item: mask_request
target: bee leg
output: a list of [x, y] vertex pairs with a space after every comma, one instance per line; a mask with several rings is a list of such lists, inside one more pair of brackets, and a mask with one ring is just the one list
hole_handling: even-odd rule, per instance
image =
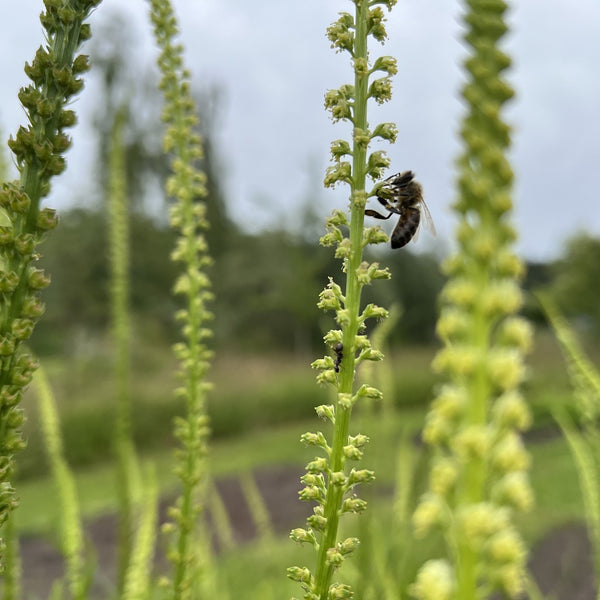
[[373, 217], [384, 220], [389, 219], [392, 215], [394, 213], [390, 212], [386, 217], [382, 215], [376, 211], [370, 209], [366, 209], [365, 211], [365, 215]]
[[379, 196], [377, 196], [377, 200], [391, 213], [397, 214], [401, 214], [401, 212], [395, 207], [391, 204], [390, 204], [388, 200]]

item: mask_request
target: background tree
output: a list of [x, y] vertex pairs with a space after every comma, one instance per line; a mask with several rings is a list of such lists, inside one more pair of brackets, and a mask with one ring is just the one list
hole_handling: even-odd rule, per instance
[[587, 234], [579, 234], [568, 241], [564, 256], [552, 265], [553, 280], [550, 286], [550, 291], [565, 314], [582, 318], [595, 336], [600, 335], [600, 302], [598, 302], [598, 284], [600, 280], [600, 240]]

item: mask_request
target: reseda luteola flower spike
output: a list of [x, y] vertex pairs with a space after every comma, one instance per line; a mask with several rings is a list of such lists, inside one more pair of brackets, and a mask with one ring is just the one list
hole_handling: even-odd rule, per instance
[[[346, 280], [345, 292], [332, 278], [320, 296], [318, 307], [333, 311], [339, 328], [327, 333], [324, 340], [331, 350], [324, 358], [315, 361], [312, 366], [319, 371], [317, 382], [332, 385], [336, 392], [336, 404], [319, 406], [315, 409], [319, 417], [333, 424], [333, 438], [330, 443], [322, 432], [304, 434], [301, 441], [320, 449], [322, 454], [307, 465], [299, 498], [317, 503], [304, 528], [294, 529], [289, 536], [295, 541], [312, 545], [316, 552], [316, 568], [312, 571], [305, 567], [290, 567], [287, 576], [301, 584], [306, 600], [332, 600], [352, 597], [352, 590], [348, 584], [333, 582], [334, 574], [359, 543], [357, 538], [338, 539], [339, 517], [346, 513], [361, 513], [366, 507], [366, 502], [354, 494], [355, 485], [373, 480], [374, 472], [350, 466], [361, 459], [368, 439], [365, 435], [349, 435], [350, 415], [355, 402], [365, 398], [380, 398], [380, 392], [367, 384], [355, 389], [355, 369], [364, 360], [381, 360], [382, 354], [373, 348], [364, 332], [366, 319], [387, 317], [387, 310], [369, 303], [361, 312], [360, 302], [362, 288], [376, 279], [390, 278], [388, 270], [362, 260], [365, 245], [388, 241], [380, 227], [363, 228], [366, 199], [376, 194], [376, 188], [366, 191], [366, 179], [380, 180], [390, 161], [382, 151], [367, 152], [371, 141], [377, 138], [393, 142], [397, 134], [396, 125], [386, 122], [370, 130], [367, 118], [367, 103], [370, 98], [381, 104], [391, 98], [391, 76], [397, 72], [396, 61], [391, 57], [381, 57], [370, 63], [367, 48], [368, 35], [383, 43], [386, 37], [382, 5], [390, 9], [396, 0], [354, 0], [355, 15], [344, 13], [326, 30], [333, 49], [350, 53], [354, 72], [354, 82], [325, 93], [325, 105], [335, 121], [347, 121], [353, 125], [353, 141], [335, 140], [331, 146], [333, 164], [327, 171], [324, 182], [327, 188], [342, 182], [350, 186], [350, 214], [336, 209], [327, 220], [327, 232], [320, 241], [324, 246], [335, 246], [335, 257], [342, 259]], [[344, 236], [343, 229], [349, 229], [349, 237]]]
[[19, 128], [15, 138], [8, 140], [20, 175], [19, 181], [3, 184], [0, 193], [0, 360], [1, 364], [0, 383], [0, 526], [5, 522], [17, 502], [11, 482], [14, 465], [14, 454], [25, 446], [20, 430], [24, 417], [19, 405], [24, 388], [28, 385], [37, 366], [36, 360], [22, 348], [44, 310], [38, 293], [51, 282], [43, 271], [33, 266], [39, 257], [37, 247], [45, 233], [58, 225], [55, 210], [40, 207], [41, 199], [49, 193], [51, 177], [61, 173], [66, 165], [63, 155], [70, 145], [70, 139], [63, 131], [76, 122], [75, 112], [63, 109], [84, 84], [79, 76], [88, 69], [88, 57], [75, 54], [82, 42], [90, 37], [89, 25], [83, 23], [101, 0], [45, 0], [45, 11], [39, 17], [45, 30], [47, 43], [39, 48], [32, 63], [25, 66], [25, 71], [32, 83], [19, 91], [19, 98], [28, 116], [28, 126]]
[[500, 0], [467, 0], [465, 39], [473, 51], [465, 64], [469, 78], [462, 92], [469, 108], [461, 130], [465, 150], [459, 161], [459, 197], [454, 207], [461, 218], [457, 234], [459, 251], [445, 263], [449, 280], [442, 293], [443, 305], [436, 330], [445, 344], [434, 361], [434, 367], [445, 374], [449, 382], [442, 386], [427, 417], [423, 438], [435, 450], [429, 478], [429, 489], [422, 498], [413, 518], [417, 536], [436, 528], [442, 529], [450, 557], [425, 563], [410, 591], [418, 600], [472, 600], [488, 598], [498, 588], [513, 598], [522, 590], [526, 552], [512, 519], [515, 512], [528, 509], [533, 501], [528, 479], [529, 457], [518, 434], [529, 426], [530, 414], [518, 388], [525, 375], [523, 354], [530, 349], [532, 334], [528, 322], [515, 315], [523, 299], [518, 283], [524, 267], [511, 248], [516, 235], [510, 223], [512, 171], [505, 154], [510, 141], [509, 128], [500, 117], [502, 106], [514, 93], [500, 75], [510, 64], [510, 58], [498, 49], [498, 41], [508, 29], [502, 17], [508, 5]]
[[168, 597], [177, 600], [210, 597], [199, 589], [209, 581], [211, 574], [206, 565], [207, 537], [198, 529], [202, 526], [199, 517], [205, 505], [206, 458], [209, 429], [205, 403], [208, 384], [206, 379], [211, 353], [204, 342], [213, 333], [205, 325], [212, 316], [207, 307], [212, 297], [209, 280], [204, 270], [210, 262], [203, 232], [208, 226], [205, 203], [200, 200], [206, 195], [205, 174], [197, 168], [197, 162], [202, 156], [201, 138], [194, 130], [197, 118], [189, 84], [189, 73], [183, 66], [183, 47], [175, 41], [179, 31], [170, 0], [149, 0], [155, 38], [161, 52], [158, 62], [162, 77], [160, 85], [165, 97], [165, 106], [162, 118], [167, 126], [163, 143], [165, 152], [173, 153], [172, 173], [167, 182], [167, 194], [174, 199], [170, 215], [171, 225], [179, 234], [171, 259], [182, 264], [182, 271], [175, 284], [174, 292], [184, 297], [185, 307], [176, 314], [182, 329], [183, 341], [174, 347], [180, 366], [179, 374], [181, 385], [176, 392], [186, 401], [187, 416], [176, 420], [175, 433], [182, 447], [177, 452], [176, 472], [182, 485], [181, 495], [168, 513], [172, 521], [164, 527], [173, 534], [168, 556], [174, 567], [172, 582], [162, 581], [171, 588]]

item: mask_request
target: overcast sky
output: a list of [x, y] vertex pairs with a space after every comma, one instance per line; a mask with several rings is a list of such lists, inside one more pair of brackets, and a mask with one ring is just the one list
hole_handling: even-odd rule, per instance
[[[344, 126], [332, 124], [323, 108], [323, 92], [351, 80], [347, 55], [332, 52], [323, 32], [339, 11], [351, 11], [349, 0], [174, 0], [195, 90], [217, 85], [223, 92], [218, 128], [218, 148], [226, 173], [225, 190], [231, 215], [255, 230], [281, 219], [293, 220], [293, 208], [312, 194], [323, 215], [336, 205], [345, 205], [346, 190], [331, 192], [319, 188], [328, 160], [329, 142], [348, 133]], [[530, 260], [556, 257], [565, 239], [580, 229], [600, 236], [600, 210], [598, 206], [598, 173], [600, 169], [600, 2], [596, 0], [525, 0], [514, 3], [508, 17], [512, 30], [504, 46], [515, 62], [508, 76], [518, 95], [505, 114], [514, 131], [512, 157], [516, 174], [515, 203], [521, 250]], [[453, 197], [455, 174], [453, 166], [459, 147], [456, 137], [463, 109], [459, 96], [464, 48], [460, 41], [462, 3], [457, 0], [400, 0], [388, 18], [389, 42], [383, 47], [372, 45], [373, 57], [382, 52], [397, 57], [399, 64], [392, 101], [384, 107], [372, 106], [369, 122], [396, 121], [400, 131], [399, 140], [389, 151], [393, 163], [389, 173], [413, 169], [425, 188], [426, 198], [442, 243], [449, 243], [455, 226], [449, 207]], [[0, 41], [2, 84], [0, 88], [0, 123], [5, 134], [13, 133], [24, 118], [16, 97], [18, 88], [26, 83], [22, 64], [31, 59], [42, 38], [38, 16], [43, 7], [41, 0], [0, 1]], [[49, 204], [60, 207], [73, 198], [73, 189], [85, 185], [85, 172], [95, 164], [90, 124], [94, 103], [93, 81], [76, 102], [81, 124], [73, 131], [74, 145], [68, 156], [69, 168], [55, 185]], [[94, 15], [92, 25], [123, 11], [136, 30], [134, 62], [142, 72], [155, 61], [145, 0], [105, 0]], [[424, 233], [418, 241], [425, 249], [430, 241]]]

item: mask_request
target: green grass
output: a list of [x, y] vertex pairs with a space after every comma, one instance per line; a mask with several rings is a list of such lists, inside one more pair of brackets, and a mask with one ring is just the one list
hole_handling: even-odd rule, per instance
[[[305, 431], [326, 430], [330, 426], [314, 417], [313, 404], [328, 401], [326, 393], [316, 385], [307, 358], [226, 356], [217, 361], [211, 377], [218, 389], [210, 396], [214, 411], [221, 411], [222, 424], [210, 447], [210, 463], [213, 476], [217, 478], [250, 472], [264, 466], [287, 464], [301, 469], [317, 452], [300, 444], [299, 437]], [[413, 353], [408, 350], [389, 356], [394, 368], [393, 395], [406, 393], [399, 404], [406, 407], [383, 417], [380, 406], [357, 411], [353, 433], [359, 431], [372, 437], [364, 458], [364, 467], [375, 469], [377, 478], [368, 494], [370, 499], [369, 516], [382, 526], [372, 528], [384, 530], [391, 517], [391, 501], [395, 478], [395, 464], [401, 436], [406, 435], [417, 451], [417, 486], [422, 486], [426, 474], [425, 449], [416, 444], [425, 413], [427, 396], [435, 381], [429, 367], [433, 349], [420, 349]], [[52, 373], [63, 417], [63, 429], [78, 425], [71, 439], [89, 443], [85, 436], [88, 427], [106, 430], [106, 442], [94, 441], [97, 454], [93, 461], [76, 468], [76, 477], [84, 519], [116, 510], [116, 476], [110, 449], [110, 371], [107, 357], [70, 364], [54, 363]], [[561, 436], [528, 444], [533, 459], [532, 480], [537, 503], [532, 513], [519, 519], [519, 525], [530, 547], [553, 527], [575, 521], [583, 521], [583, 511], [577, 475], [569, 450]], [[138, 360], [138, 368], [146, 374], [135, 382], [135, 398], [146, 397], [138, 407], [136, 425], [147, 438], [141, 446], [142, 460], [155, 463], [160, 492], [167, 497], [175, 491], [177, 483], [172, 471], [171, 405], [172, 363], [161, 350], [152, 349]], [[235, 548], [219, 557], [220, 572], [229, 585], [231, 597], [243, 600], [256, 597], [256, 589], [264, 599], [287, 597], [297, 592], [296, 586], [285, 578], [285, 567], [310, 561], [310, 549], [297, 547], [284, 536], [273, 539], [268, 548], [254, 543]], [[56, 508], [48, 499], [55, 497], [54, 484], [46, 475], [17, 482], [17, 492], [22, 500], [14, 518], [21, 534], [43, 534], [53, 537], [57, 515]], [[528, 397], [539, 406], [549, 407], [551, 402], [568, 400], [570, 395], [559, 353], [546, 340], [537, 347], [533, 358]], [[411, 560], [416, 564], [428, 557], [432, 545], [417, 546], [411, 544]], [[36, 434], [35, 407], [29, 398], [29, 433]], [[45, 471], [42, 447], [29, 460], [41, 461], [34, 473]], [[357, 576], [355, 561], [351, 560], [346, 568], [349, 582]], [[419, 402], [413, 403], [411, 389], [417, 389], [422, 396]], [[224, 415], [232, 415], [236, 423], [229, 429]], [[76, 374], [67, 385], [64, 375], [69, 369]], [[393, 558], [402, 549], [401, 545], [390, 551]], [[105, 422], [98, 424], [98, 415], [104, 415]], [[374, 539], [373, 543], [381, 545], [387, 542]]]

